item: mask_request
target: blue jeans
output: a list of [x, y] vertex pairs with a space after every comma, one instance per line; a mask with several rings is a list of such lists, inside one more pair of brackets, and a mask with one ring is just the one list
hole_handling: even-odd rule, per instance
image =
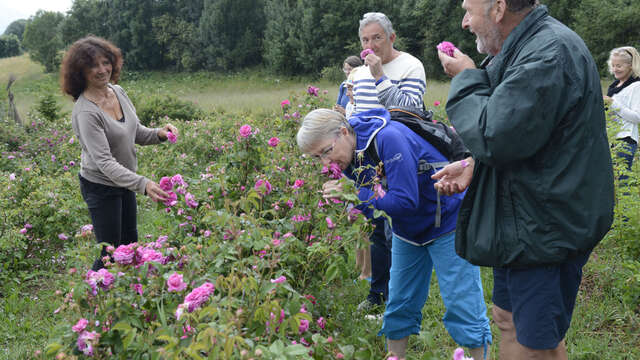
[[[135, 193], [125, 188], [114, 187], [91, 182], [79, 175], [81, 192], [84, 199], [87, 204], [93, 225], [93, 231], [96, 237], [97, 243], [108, 243], [117, 248], [120, 245], [125, 245], [133, 242], [137, 242], [138, 238], [136, 212], [136, 202]], [[104, 267], [102, 259], [107, 253], [105, 247], [103, 247], [99, 258], [95, 260], [92, 269], [96, 271]]]
[[428, 246], [416, 246], [405, 242], [394, 236], [392, 240], [392, 263], [389, 290], [389, 299], [386, 306], [382, 328], [378, 335], [385, 335], [388, 339], [397, 340], [419, 332], [422, 319], [422, 309], [428, 297], [431, 276], [434, 266], [443, 302], [446, 308], [443, 320], [445, 327], [455, 342], [462, 346], [472, 348], [484, 347], [492, 342], [492, 338], [484, 300], [479, 267], [473, 265], [456, 255], [454, 247], [455, 234], [452, 232], [441, 236]]
[[[617, 152], [617, 157], [623, 159], [627, 167], [627, 170], [631, 170], [635, 153], [639, 144], [629, 137], [623, 139], [619, 139], [623, 144], [624, 151]], [[621, 175], [618, 180], [624, 180], [628, 179], [628, 175]]]
[[367, 298], [372, 304], [381, 305], [388, 297], [388, 291], [391, 262], [391, 230], [387, 221], [383, 216], [372, 220], [375, 228], [369, 239], [371, 243], [370, 249], [371, 259], [371, 274], [372, 272], [370, 291]]

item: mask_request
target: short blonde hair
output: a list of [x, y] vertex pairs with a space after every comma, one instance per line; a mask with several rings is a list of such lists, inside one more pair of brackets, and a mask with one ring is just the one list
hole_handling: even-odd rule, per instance
[[342, 127], [347, 128], [352, 135], [354, 132], [344, 115], [336, 111], [328, 109], [316, 109], [307, 114], [304, 118], [296, 137], [297, 143], [302, 152], [307, 153], [320, 141], [325, 138], [335, 136], [339, 134]]
[[632, 70], [632, 74], [635, 78], [640, 76], [640, 55], [637, 50], [633, 47], [629, 46], [624, 46], [626, 47], [621, 47], [611, 50], [609, 58], [607, 62], [608, 67], [611, 74], [613, 74], [612, 61], [612, 57], [618, 57], [631, 65]]

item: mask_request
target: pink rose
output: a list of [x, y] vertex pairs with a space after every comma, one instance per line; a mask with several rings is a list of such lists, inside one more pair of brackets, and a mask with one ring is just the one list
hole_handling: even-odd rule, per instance
[[372, 49], [366, 48], [368, 49], [364, 49], [360, 54], [360, 58], [363, 60], [370, 54], [374, 54], [374, 51]]
[[437, 45], [437, 49], [442, 52], [451, 57], [455, 56], [454, 55], [455, 50], [457, 50], [453, 43], [446, 41], [444, 41]]
[[181, 186], [186, 187], [188, 186], [180, 174], [175, 174], [171, 179], [171, 183], [175, 186]]
[[72, 331], [78, 333], [79, 333], [83, 332], [88, 324], [88, 320], [84, 318], [80, 318], [76, 324], [77, 325], [72, 326]]
[[[270, 194], [272, 190], [272, 186], [271, 185], [267, 180], [260, 179], [258, 180], [257, 180], [254, 186], [254, 189], [262, 196], [264, 196]], [[264, 188], [264, 191], [261, 189]]]
[[326, 217], [326, 219], [327, 225], [329, 229], [333, 229], [335, 226], [335, 225], [332, 221], [330, 217]]
[[171, 180], [171, 178], [164, 176], [166, 177], [162, 177], [159, 183], [160, 188], [164, 191], [166, 192], [172, 190], [174, 185]]
[[282, 283], [286, 281], [286, 277], [285, 276], [281, 276], [275, 279], [271, 279], [270, 282], [273, 283]]
[[167, 283], [169, 293], [170, 292], [180, 292], [186, 289], [187, 285], [183, 280], [183, 275], [182, 275], [175, 272], [168, 278]]
[[435, 101], [434, 102], [434, 106], [438, 106], [442, 103], [441, 102], [437, 100]]
[[145, 248], [139, 247], [136, 254], [136, 262], [139, 264], [143, 264], [147, 262], [151, 262], [164, 263], [164, 256], [159, 252], [155, 250], [149, 248]]
[[375, 184], [373, 188], [375, 193], [375, 199], [379, 199], [383, 198], [386, 194], [386, 192], [383, 188], [381, 184]]
[[135, 253], [134, 249], [137, 244], [135, 243], [125, 245], [121, 245], [114, 250], [113, 257], [115, 262], [121, 265], [125, 265], [132, 264], [134, 259]]
[[138, 283], [134, 283], [136, 284], [131, 284], [131, 288], [135, 291], [141, 296], [143, 295], [143, 288], [142, 284]]
[[170, 131], [168, 131], [166, 135], [169, 142], [173, 144], [177, 142], [177, 135]]
[[165, 205], [171, 207], [175, 206], [177, 203], [177, 194], [172, 191], [168, 191], [167, 194], [169, 195], [167, 199], [163, 202], [164, 204]]
[[101, 335], [93, 331], [91, 332], [83, 331], [79, 336], [77, 340], [77, 346], [79, 350], [83, 352], [84, 355], [89, 356], [93, 356], [93, 352], [94, 346], [96, 346]]
[[301, 319], [300, 321], [299, 330], [300, 335], [309, 329], [309, 320], [305, 319]]
[[318, 94], [319, 88], [309, 85], [307, 91], [309, 95], [316, 96], [317, 98]]
[[188, 207], [189, 206], [191, 208], [197, 208], [199, 202], [195, 201], [195, 197], [190, 193], [186, 193], [185, 196], [185, 201]]
[[281, 104], [282, 109], [283, 108], [290, 105], [290, 101], [288, 99], [284, 99], [286, 100], [281, 101], [280, 106]]
[[325, 329], [326, 323], [325, 319], [322, 317], [320, 317], [316, 322], [319, 328], [320, 327], [321, 329]]
[[188, 312], [192, 312], [196, 309], [200, 307], [204, 302], [206, 302], [213, 293], [215, 288], [212, 283], [207, 282], [199, 287], [194, 289], [191, 293], [186, 296], [182, 306], [187, 309]]
[[293, 189], [297, 189], [303, 186], [304, 184], [304, 180], [300, 179], [296, 179], [293, 186], [292, 187]]
[[268, 142], [268, 145], [272, 147], [276, 147], [279, 144], [280, 140], [279, 138], [275, 137], [271, 137]]
[[453, 360], [473, 360], [472, 358], [468, 358], [464, 356], [464, 350], [461, 348], [456, 348], [453, 355]]
[[240, 127], [239, 132], [242, 137], [245, 138], [249, 137], [251, 134], [252, 129], [250, 125], [246, 124]]
[[63, 241], [69, 240], [68, 239], [68, 235], [67, 237], [64, 233], [60, 233], [58, 236], [59, 239]]

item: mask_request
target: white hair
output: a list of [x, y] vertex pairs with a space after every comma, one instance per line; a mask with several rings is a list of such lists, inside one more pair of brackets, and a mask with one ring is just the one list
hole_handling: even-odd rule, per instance
[[378, 12], [370, 12], [364, 14], [362, 19], [360, 21], [359, 30], [359, 34], [361, 34], [364, 27], [372, 23], [377, 23], [382, 27], [386, 34], [389, 39], [391, 35], [395, 33], [391, 22], [385, 14]]
[[343, 127], [348, 129], [350, 133], [355, 133], [344, 116], [339, 112], [328, 109], [316, 109], [306, 115], [297, 134], [296, 138], [298, 146], [302, 152], [307, 153], [320, 141], [325, 138], [338, 135]]

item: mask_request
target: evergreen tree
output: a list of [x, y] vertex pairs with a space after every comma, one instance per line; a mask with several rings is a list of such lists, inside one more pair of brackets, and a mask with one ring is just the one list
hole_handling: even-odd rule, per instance
[[0, 36], [0, 58], [17, 56], [21, 54], [20, 42], [18, 38], [15, 34], [10, 34], [8, 35], [4, 35]]

